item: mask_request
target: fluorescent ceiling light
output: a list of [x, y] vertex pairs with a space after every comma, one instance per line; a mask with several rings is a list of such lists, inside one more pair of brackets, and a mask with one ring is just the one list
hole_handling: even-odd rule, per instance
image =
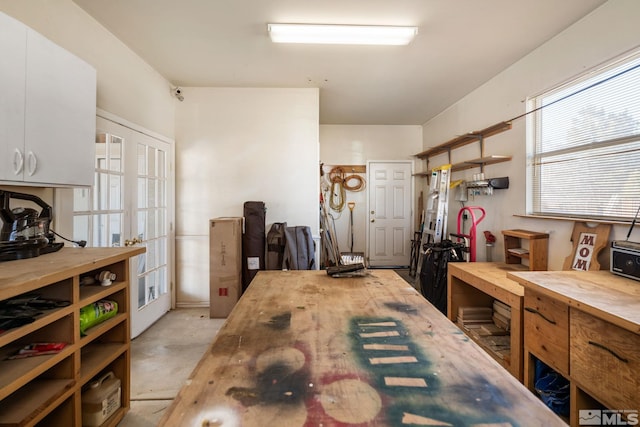
[[380, 26], [346, 25], [312, 24], [267, 24], [267, 28], [272, 41], [278, 43], [299, 43], [377, 45], [407, 45], [418, 32], [418, 27]]

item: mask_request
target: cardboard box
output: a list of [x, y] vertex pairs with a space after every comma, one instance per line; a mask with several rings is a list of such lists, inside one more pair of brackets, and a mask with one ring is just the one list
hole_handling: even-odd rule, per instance
[[210, 318], [224, 318], [229, 315], [241, 295], [242, 283], [242, 217], [232, 217], [230, 218], [217, 218], [210, 220]]

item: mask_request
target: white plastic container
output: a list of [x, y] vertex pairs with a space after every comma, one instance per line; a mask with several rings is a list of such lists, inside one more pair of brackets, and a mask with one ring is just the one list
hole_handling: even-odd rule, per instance
[[97, 427], [104, 423], [121, 405], [121, 382], [111, 371], [96, 380], [90, 382], [87, 389], [82, 394], [82, 425], [88, 427]]

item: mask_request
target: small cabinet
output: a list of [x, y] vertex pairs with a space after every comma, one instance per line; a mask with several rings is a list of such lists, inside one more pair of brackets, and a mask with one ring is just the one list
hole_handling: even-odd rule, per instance
[[[534, 271], [547, 270], [548, 262], [548, 242], [549, 234], [518, 229], [512, 230], [501, 230], [504, 237], [505, 263], [510, 264], [521, 264], [523, 259], [528, 260], [529, 270]], [[527, 247], [522, 243], [528, 242]]]
[[0, 180], [7, 184], [33, 184], [53, 186], [87, 186], [92, 184], [93, 176], [96, 100], [96, 71], [92, 66], [11, 17], [0, 13], [0, 45], [7, 64], [0, 72], [0, 89], [3, 95], [0, 105], [0, 152], [4, 154], [0, 171]]

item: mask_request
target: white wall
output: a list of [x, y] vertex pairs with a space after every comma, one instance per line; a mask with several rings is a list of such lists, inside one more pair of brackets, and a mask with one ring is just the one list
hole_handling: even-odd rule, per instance
[[289, 226], [299, 225], [310, 226], [313, 234], [318, 235], [319, 141], [319, 93], [317, 89], [187, 88], [183, 89], [185, 100], [178, 105], [176, 116], [176, 202], [177, 302], [178, 306], [207, 305], [209, 297], [208, 220], [215, 217], [232, 216], [243, 216], [243, 204], [247, 201], [264, 201], [267, 209], [266, 220], [267, 231], [273, 222], [287, 222]]
[[[175, 123], [174, 117], [176, 100], [170, 94], [170, 83], [95, 20], [70, 0], [32, 0], [26, 1], [0, 0], [0, 11], [14, 17], [89, 63], [97, 70], [97, 107], [107, 111], [171, 139], [174, 137]], [[67, 237], [72, 235], [72, 219], [70, 215], [71, 190], [56, 190], [55, 202], [56, 230]], [[45, 194], [47, 203], [55, 203], [50, 191]], [[22, 187], [15, 191], [30, 192], [29, 187]]]
[[[320, 125], [320, 160], [326, 165], [366, 165], [367, 161], [374, 160], [404, 160], [415, 161], [414, 155], [422, 150], [422, 126], [348, 125]], [[368, 216], [366, 210], [366, 187], [364, 191], [346, 193], [346, 201], [356, 203], [353, 214], [354, 220], [354, 252], [366, 252], [366, 223]], [[349, 237], [349, 210], [346, 206], [341, 213], [329, 211], [334, 218], [338, 245], [341, 252], [350, 252]], [[358, 174], [365, 179], [367, 174]]]
[[[525, 112], [525, 99], [557, 85], [599, 64], [640, 45], [640, 29], [635, 18], [640, 16], [640, 2], [633, 0], [611, 0], [504, 71], [433, 119], [423, 125], [424, 148], [432, 147], [463, 133], [484, 128], [495, 123], [513, 118]], [[569, 240], [574, 222], [523, 218], [513, 216], [525, 214], [525, 182], [526, 128], [524, 118], [513, 122], [513, 129], [486, 140], [486, 155], [495, 154], [513, 155], [513, 161], [485, 167], [485, 174], [489, 177], [508, 176], [511, 181], [509, 190], [496, 190], [493, 196], [476, 197], [467, 204], [482, 206], [487, 210], [487, 217], [478, 227], [481, 236], [483, 230], [491, 230], [500, 243], [494, 250], [494, 261], [504, 260], [501, 229], [517, 228], [550, 232], [549, 270], [558, 270], [562, 268], [564, 258], [570, 254], [572, 246]], [[477, 147], [470, 146], [454, 152], [453, 162], [478, 157]], [[456, 202], [450, 202], [449, 231], [456, 228], [455, 218], [460, 207]], [[479, 173], [479, 168], [453, 174], [453, 179], [470, 179], [473, 173]], [[624, 238], [627, 226], [615, 226], [610, 239]], [[478, 260], [483, 261], [485, 256], [484, 236], [478, 239]], [[446, 162], [445, 157], [435, 159], [433, 166]]]
[[32, 0], [26, 1], [0, 0], [0, 10], [9, 15], [14, 17], [89, 63], [97, 69], [97, 107], [124, 118], [131, 122], [170, 138], [174, 136], [174, 123], [175, 101], [170, 92], [171, 84], [105, 28], [78, 6], [70, 0]]

